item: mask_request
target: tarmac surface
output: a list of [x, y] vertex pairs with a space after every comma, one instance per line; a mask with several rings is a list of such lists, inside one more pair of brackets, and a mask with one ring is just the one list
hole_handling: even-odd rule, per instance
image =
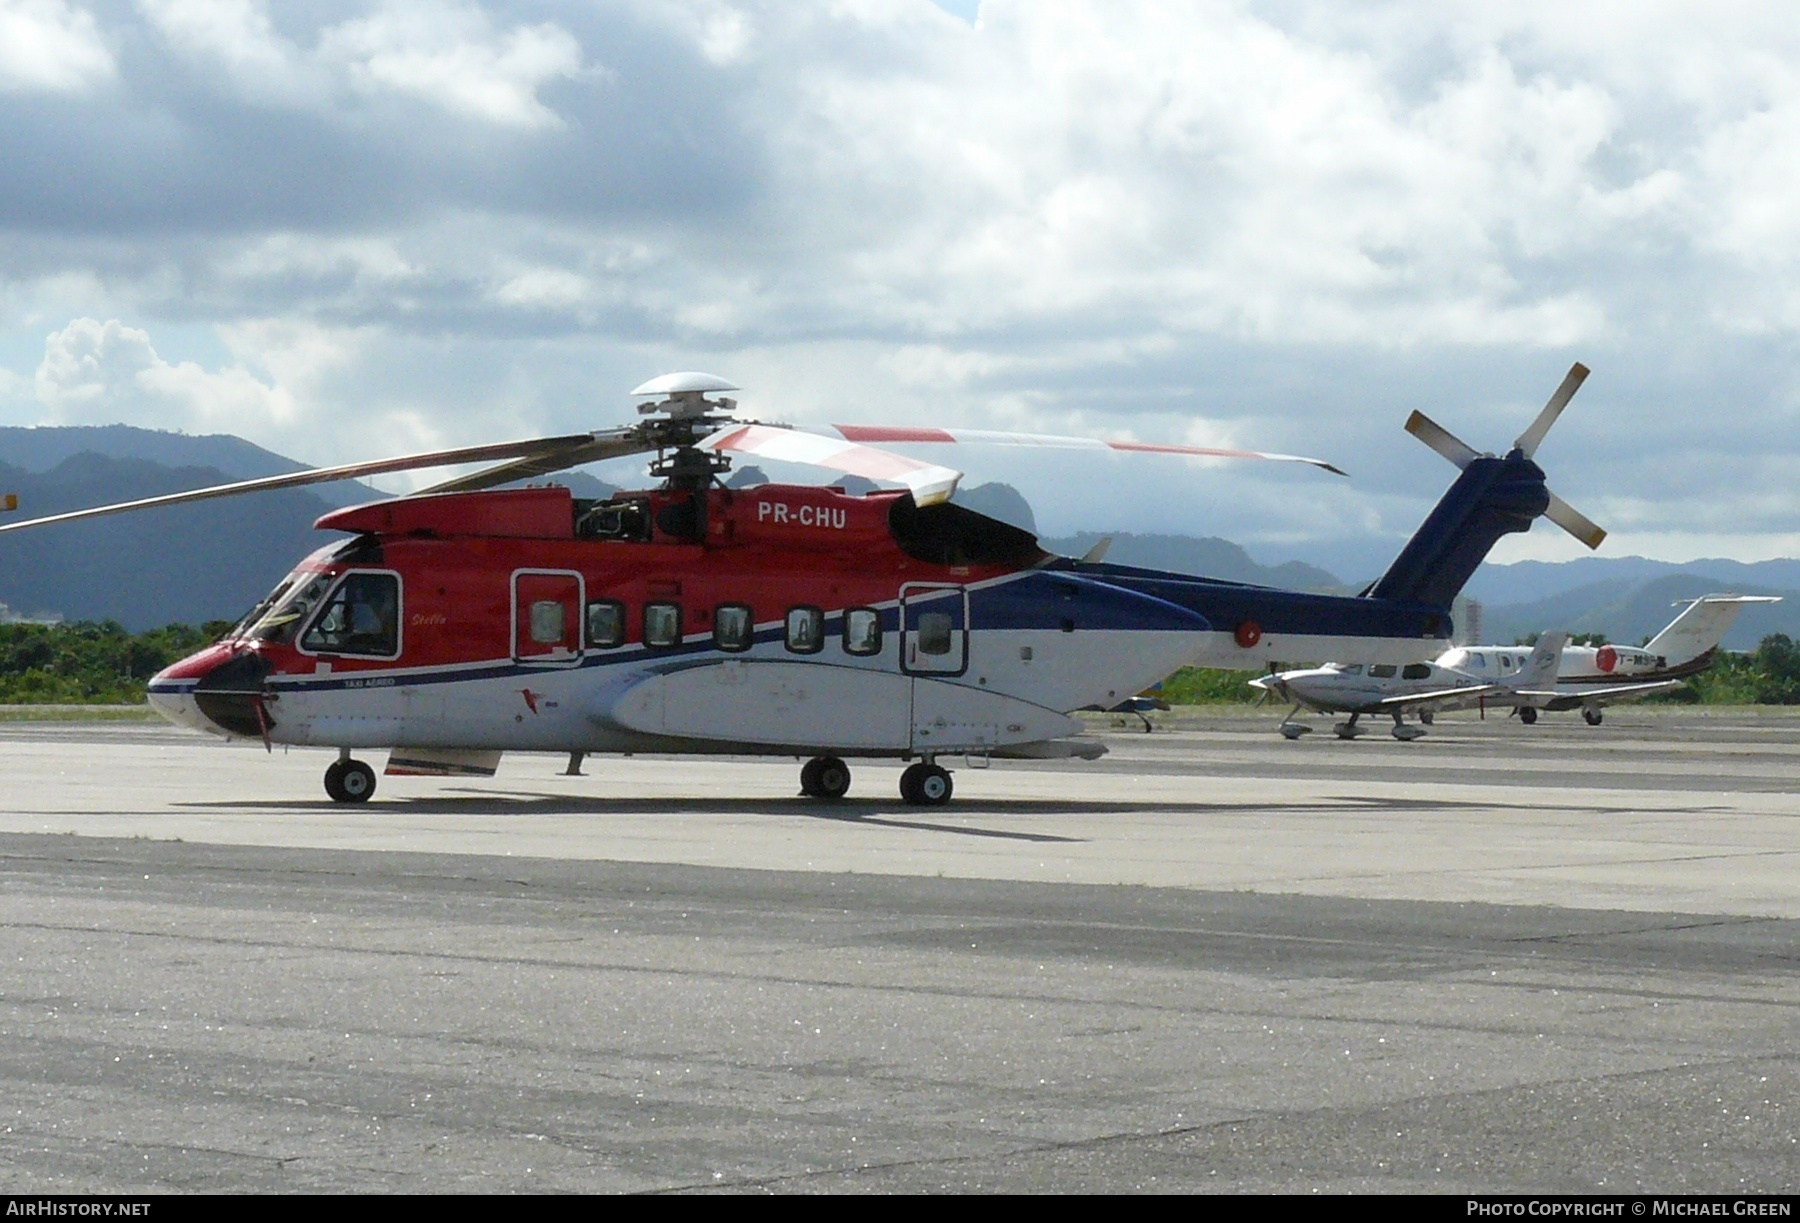
[[799, 800], [793, 761], [589, 759], [585, 777], [561, 777], [562, 757], [509, 757], [493, 780], [386, 778], [368, 807], [336, 807], [319, 787], [330, 754], [226, 745], [150, 724], [0, 723], [0, 1192], [331, 1191], [1234, 1191], [1795, 1193], [1800, 1170], [1800, 716], [1620, 706], [1603, 724], [1442, 717], [1424, 741], [1279, 739], [1269, 713], [1186, 716], [1150, 735], [1099, 723], [1106, 759], [959, 769], [953, 806], [921, 811], [897, 801], [897, 766], [856, 763], [851, 801], [827, 806]]

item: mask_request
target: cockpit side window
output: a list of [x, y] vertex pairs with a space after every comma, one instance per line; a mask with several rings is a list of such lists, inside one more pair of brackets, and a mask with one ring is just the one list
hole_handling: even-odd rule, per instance
[[301, 638], [300, 647], [308, 652], [391, 658], [400, 654], [400, 584], [396, 574], [352, 571], [331, 591]]

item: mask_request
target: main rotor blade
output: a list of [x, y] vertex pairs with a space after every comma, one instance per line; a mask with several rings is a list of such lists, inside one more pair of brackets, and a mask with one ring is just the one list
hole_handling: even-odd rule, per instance
[[0, 526], [0, 533], [133, 511], [283, 488], [287, 488], [401, 471], [474, 462], [553, 451], [593, 440], [590, 434], [544, 438], [420, 453], [388, 459], [356, 463], [241, 481], [126, 502], [87, 508]]
[[1531, 458], [1549, 430], [1591, 371], [1582, 364], [1576, 361], [1572, 366], [1562, 383], [1524, 433], [1515, 441], [1514, 446], [1527, 458]]
[[1596, 549], [1608, 533], [1552, 492], [1544, 516], [1591, 549]]
[[1482, 455], [1416, 409], [1409, 417], [1403, 428], [1460, 469], [1466, 469], [1470, 462]]
[[1331, 463], [1311, 457], [1235, 449], [1103, 440], [1083, 437], [998, 431], [858, 425], [832, 425], [826, 427], [845, 440], [860, 443], [958, 443], [1100, 450], [1221, 458], [1248, 459], [1304, 463], [1341, 475], [1347, 474]]
[[742, 452], [772, 459], [815, 466], [877, 480], [903, 484], [912, 492], [915, 502], [922, 507], [948, 501], [963, 473], [912, 459], [880, 449], [785, 427], [748, 424], [726, 428], [696, 443], [701, 450]]
[[638, 430], [628, 428], [578, 436], [566, 447], [535, 456], [530, 456], [436, 484], [411, 495], [416, 496], [484, 490], [520, 480], [550, 474], [589, 463], [658, 449], [656, 442], [644, 438]]

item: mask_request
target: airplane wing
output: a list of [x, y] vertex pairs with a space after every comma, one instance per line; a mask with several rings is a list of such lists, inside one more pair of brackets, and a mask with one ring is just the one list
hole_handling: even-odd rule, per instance
[[1384, 698], [1365, 707], [1365, 709], [1386, 711], [1431, 705], [1468, 698], [1480, 698], [1502, 693], [1511, 693], [1501, 684], [1481, 684], [1443, 689], [1427, 692], [1405, 694]]
[[1631, 699], [1681, 686], [1682, 680], [1664, 680], [1624, 685], [1593, 685], [1575, 688], [1561, 688], [1553, 692], [1519, 692], [1521, 696], [1546, 698], [1540, 707], [1548, 711], [1557, 712], [1590, 706], [1601, 706], [1618, 700]]

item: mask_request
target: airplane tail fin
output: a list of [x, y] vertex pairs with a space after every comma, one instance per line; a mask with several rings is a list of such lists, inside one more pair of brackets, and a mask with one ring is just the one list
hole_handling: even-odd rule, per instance
[[1646, 645], [1648, 651], [1663, 658], [1665, 667], [1676, 667], [1692, 661], [1716, 647], [1745, 604], [1779, 602], [1778, 596], [1746, 596], [1715, 594], [1695, 599], [1668, 625]]
[[1568, 638], [1567, 632], [1555, 631], [1542, 634], [1525, 664], [1510, 682], [1511, 686], [1525, 689], [1550, 687], [1554, 685], [1560, 668], [1561, 655]]
[[1543, 470], [1533, 460], [1538, 445], [1589, 372], [1577, 362], [1535, 420], [1502, 458], [1478, 452], [1417, 411], [1409, 418], [1405, 429], [1461, 469], [1461, 473], [1383, 576], [1366, 592], [1370, 597], [1448, 606], [1503, 534], [1527, 531], [1537, 518], [1544, 515], [1593, 549], [1606, 537], [1604, 531], [1549, 490]]

